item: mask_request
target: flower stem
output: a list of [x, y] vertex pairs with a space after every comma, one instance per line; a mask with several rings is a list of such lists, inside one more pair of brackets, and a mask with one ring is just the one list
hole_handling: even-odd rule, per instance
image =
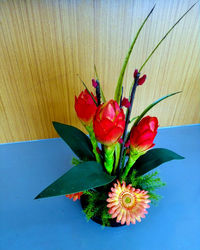
[[120, 179], [120, 181], [124, 181], [128, 174], [131, 168], [135, 162], [136, 161], [130, 158], [129, 159], [126, 166], [124, 171]]
[[97, 84], [96, 91], [97, 101], [98, 107], [101, 103], [101, 99], [100, 88], [100, 84], [98, 80], [96, 80]]
[[104, 146], [105, 152], [105, 160], [104, 164], [105, 168], [110, 175], [111, 175], [113, 168], [114, 160], [114, 156], [115, 144], [111, 146]]
[[125, 169], [121, 177], [121, 181], [125, 180], [125, 179], [127, 176], [130, 170], [138, 158], [143, 154], [145, 153], [138, 153], [137, 151], [133, 150], [130, 151], [130, 156], [125, 168]]
[[121, 147], [119, 143], [116, 143], [115, 152], [115, 166], [114, 164], [113, 174], [116, 174], [116, 172], [119, 162], [120, 151], [120, 147]]
[[123, 142], [121, 146], [119, 165], [119, 169], [117, 170], [120, 170], [121, 166], [122, 159], [123, 155], [124, 148], [126, 136], [129, 122], [132, 109], [133, 103], [134, 98], [136, 90], [138, 84], [139, 76], [140, 78], [140, 73], [138, 72], [134, 80], [134, 84], [131, 92], [130, 101], [130, 106], [127, 111], [126, 116], [126, 120], [124, 132], [122, 139], [123, 139]]
[[122, 182], [124, 180], [125, 180], [131, 168], [132, 168], [134, 164], [140, 156], [146, 153], [147, 152], [143, 151], [140, 152], [132, 148], [131, 150], [130, 148], [130, 156], [125, 168], [123, 173], [121, 177]]
[[101, 163], [101, 158], [98, 152], [97, 151], [98, 143], [97, 145], [97, 140], [96, 140], [94, 132], [92, 126], [86, 126], [87, 131], [89, 132], [90, 138], [93, 148], [93, 152], [96, 158], [96, 161], [99, 163]]

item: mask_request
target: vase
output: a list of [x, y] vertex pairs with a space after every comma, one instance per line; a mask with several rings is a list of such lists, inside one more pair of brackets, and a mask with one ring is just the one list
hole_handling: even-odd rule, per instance
[[[116, 222], [116, 219], [111, 219], [113, 218], [109, 219], [109, 224], [110, 224], [109, 226], [107, 225], [105, 226], [111, 227], [118, 227], [125, 226], [125, 224], [123, 225], [120, 223]], [[83, 210], [84, 210], [88, 202], [87, 196], [86, 195], [82, 195], [80, 198], [80, 202]], [[98, 224], [103, 225], [103, 223], [101, 217], [97, 215], [96, 215], [92, 217], [91, 220]]]

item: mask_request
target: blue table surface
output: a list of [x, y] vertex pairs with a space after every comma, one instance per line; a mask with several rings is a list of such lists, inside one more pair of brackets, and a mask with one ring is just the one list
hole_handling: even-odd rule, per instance
[[147, 217], [135, 225], [116, 228], [103, 228], [92, 221], [87, 222], [81, 209], [79, 201], [75, 202], [62, 196], [36, 200], [32, 199], [48, 185], [63, 174], [71, 167], [71, 160], [73, 156], [67, 145], [60, 139], [51, 139], [27, 142], [4, 144], [0, 144], [0, 250], [28, 250], [35, 249], [48, 250], [87, 249], [96, 250], [100, 249], [163, 250], [200, 250], [200, 212], [200, 165], [199, 161], [200, 137], [200, 125], [177, 127], [160, 129], [155, 142], [157, 147], [162, 147], [170, 149], [185, 157], [185, 160], [175, 160], [164, 164], [159, 167], [161, 178], [168, 184], [159, 191], [163, 198], [156, 207], [151, 205]]

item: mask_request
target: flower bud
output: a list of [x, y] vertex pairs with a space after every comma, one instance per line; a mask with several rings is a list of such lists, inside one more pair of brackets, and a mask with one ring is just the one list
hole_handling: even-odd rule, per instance
[[124, 97], [121, 103], [122, 108], [123, 106], [127, 108], [129, 108], [131, 104], [130, 103], [128, 99], [129, 98], [126, 98]]
[[133, 75], [135, 79], [138, 73], [138, 70], [136, 68]]
[[[75, 95], [75, 109], [78, 117], [82, 122], [85, 125], [89, 126], [91, 125], [95, 114], [97, 109], [97, 107], [92, 98], [88, 92], [89, 91], [85, 90], [83, 91], [82, 91], [78, 97], [78, 99]], [[95, 100], [96, 102], [97, 100], [97, 98], [91, 93]]]
[[92, 85], [95, 89], [96, 88], [98, 84], [95, 80], [96, 79], [92, 79]]
[[123, 143], [123, 139], [121, 138], [117, 141], [121, 144]]
[[144, 75], [140, 78], [139, 79], [138, 81], [138, 85], [142, 85], [145, 81], [147, 77], [146, 74]]
[[139, 122], [137, 126], [133, 126], [130, 133], [130, 145], [131, 151], [134, 151], [140, 153], [145, 153], [148, 149], [152, 148], [155, 144], [153, 144], [154, 139], [157, 133], [158, 125], [158, 119], [155, 117], [146, 116]]
[[104, 104], [100, 105], [97, 109], [93, 122], [93, 127], [96, 139], [103, 144], [107, 146], [110, 146], [116, 143], [122, 135], [124, 131], [125, 125], [125, 116], [123, 111], [119, 106], [117, 102], [113, 100], [110, 100]]

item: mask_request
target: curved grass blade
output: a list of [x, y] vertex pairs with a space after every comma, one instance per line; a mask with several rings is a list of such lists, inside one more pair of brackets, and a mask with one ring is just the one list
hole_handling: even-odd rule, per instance
[[169, 30], [160, 41], [152, 51], [145, 61], [142, 65], [139, 70], [140, 73], [141, 71], [146, 64], [154, 53], [159, 46], [167, 36], [174, 28], [181, 20], [194, 6], [198, 3], [198, 1], [192, 5], [178, 20]]
[[134, 124], [134, 126], [136, 126], [146, 113], [157, 104], [163, 100], [169, 97], [177, 94], [183, 92], [181, 91], [177, 92], [174, 93], [170, 94], [169, 94], [157, 100], [148, 106], [141, 114], [141, 115], [138, 116]]
[[139, 117], [137, 116], [135, 117], [133, 117], [129, 122], [129, 124], [135, 120], [135, 119]]
[[98, 80], [100, 87], [100, 91], [101, 97], [104, 103], [106, 102], [106, 99], [102, 89], [100, 83], [98, 75], [96, 68], [96, 66], [94, 63], [94, 68], [97, 81]]
[[144, 25], [148, 19], [149, 17], [152, 13], [155, 7], [155, 4], [145, 19], [137, 32], [135, 37], [130, 47], [127, 55], [124, 61], [124, 63], [121, 70], [120, 75], [118, 80], [117, 85], [115, 92], [114, 101], [115, 99], [118, 103], [118, 104], [120, 103], [122, 88], [122, 84], [124, 76], [125, 70], [131, 54], [134, 46], [139, 35]]
[[89, 94], [93, 100], [96, 106], [98, 106], [97, 102], [96, 101], [90, 92], [83, 80], [81, 79], [79, 75], [77, 75], [84, 86]]

